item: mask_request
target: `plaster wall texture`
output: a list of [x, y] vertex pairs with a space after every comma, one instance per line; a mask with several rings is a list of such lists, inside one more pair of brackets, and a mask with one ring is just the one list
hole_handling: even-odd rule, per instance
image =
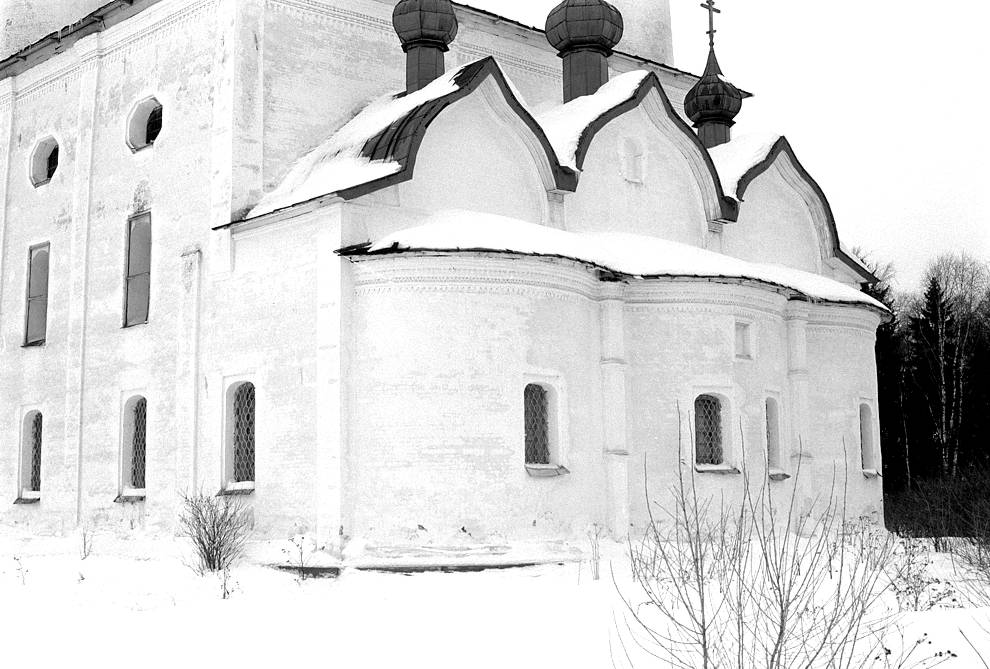
[[[813, 510], [828, 493], [821, 483], [849, 473], [849, 517], [877, 516], [881, 497], [880, 481], [863, 477], [858, 458], [858, 401], [876, 402], [875, 369], [868, 364], [877, 317], [856, 308], [811, 308], [807, 347], [815, 351], [806, 370], [810, 398], [799, 398], [791, 392], [786, 298], [760, 288], [701, 283], [645, 282], [628, 286], [622, 296], [625, 396], [605, 391], [602, 304], [604, 287], [587, 271], [563, 261], [518, 258], [420, 256], [367, 260], [355, 263], [354, 331], [363, 333], [348, 380], [350, 432], [345, 477], [346, 531], [369, 541], [408, 542], [455, 537], [462, 526], [476, 539], [512, 541], [576, 535], [590, 523], [608, 524], [612, 495], [623, 495], [631, 526], [641, 528], [648, 520], [644, 482], [652, 499], [666, 504], [680, 466], [691, 477], [691, 456], [694, 398], [713, 393], [723, 400], [726, 463], [749, 474], [755, 493], [766, 477], [766, 398], [773, 397], [781, 406], [782, 469], [793, 477], [770, 485], [785, 499], [795, 487], [802, 510]], [[523, 466], [522, 388], [535, 377], [561, 389], [567, 475], [551, 479], [529, 478]], [[700, 497], [731, 504], [743, 492], [744, 478], [738, 473], [695, 473]], [[614, 411], [626, 411], [625, 455], [618, 455], [621, 487], [609, 481], [604, 425]], [[739, 358], [734, 344], [737, 321], [751, 326], [752, 357]], [[836, 371], [824, 361], [831, 356], [850, 361]], [[797, 415], [796, 405], [811, 406], [807, 416]], [[842, 439], [851, 451], [847, 469]], [[798, 454], [805, 456], [798, 476]], [[679, 458], [678, 429], [683, 433]]]
[[829, 240], [820, 238], [808, 205], [799, 193], [783, 177], [777, 167], [771, 167], [755, 179], [746, 190], [738, 222], [725, 227], [723, 252], [746, 260], [777, 263], [814, 273], [823, 273], [822, 248], [829, 248]]
[[[11, 133], [0, 138], [2, 162], [7, 166], [2, 233], [0, 326], [2, 330], [0, 411], [3, 416], [0, 488], [11, 501], [18, 495], [17, 462], [22, 437], [17, 418], [29, 403], [44, 412], [43, 493], [41, 504], [5, 506], [0, 514], [7, 522], [35, 524], [54, 531], [78, 522], [143, 523], [142, 505], [114, 505], [120, 480], [121, 404], [134, 393], [149, 398], [148, 496], [159, 504], [170, 504], [177, 486], [176, 454], [183, 446], [174, 426], [177, 321], [183, 292], [175, 289], [182, 274], [181, 252], [206, 242], [209, 234], [200, 213], [209, 209], [211, 177], [209, 170], [211, 107], [216, 85], [211, 73], [216, 32], [207, 1], [158, 4], [133, 20], [78, 42], [71, 50], [16, 78], [10, 85], [13, 94], [0, 101], [0, 116], [7, 114]], [[127, 219], [137, 211], [152, 211], [151, 311], [148, 324], [122, 329]], [[28, 246], [42, 242], [51, 243], [47, 340], [43, 347], [21, 348]], [[164, 129], [153, 147], [133, 153], [126, 143], [126, 120], [134, 105], [154, 94], [165, 107]], [[50, 134], [60, 142], [59, 168], [49, 184], [35, 188], [28, 179], [26, 164], [38, 139]]]
[[[586, 295], [594, 285], [586, 270], [533, 261], [452, 258], [440, 260], [403, 258], [355, 264], [354, 327], [363, 342], [355, 349], [348, 385], [350, 433], [346, 463], [347, 533], [372, 540], [417, 541], [421, 525], [431, 537], [456, 537], [462, 526], [475, 539], [538, 539], [580, 535], [588, 524], [603, 519], [605, 484], [601, 445], [601, 389], [597, 304]], [[554, 478], [531, 478], [524, 468], [523, 390], [531, 382], [544, 382], [557, 393], [562, 435], [555, 461], [571, 469], [571, 474]], [[405, 344], [395, 347], [396, 336]]]
[[[696, 246], [703, 246], [707, 227], [701, 192], [687, 162], [670, 139], [656, 127], [642, 108], [637, 108], [613, 120], [595, 136], [585, 160], [583, 173], [576, 193], [565, 195], [567, 222], [566, 229], [578, 232], [593, 231], [615, 231], [654, 236]], [[641, 174], [631, 165], [638, 151]]]

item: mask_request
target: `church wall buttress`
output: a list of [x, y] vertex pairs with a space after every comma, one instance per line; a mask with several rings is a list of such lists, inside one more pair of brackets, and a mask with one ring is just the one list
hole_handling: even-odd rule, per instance
[[[65, 479], [48, 488], [57, 496], [73, 495], [72, 506], [76, 523], [81, 522], [84, 512], [82, 489], [86, 455], [84, 434], [87, 410], [87, 382], [89, 291], [90, 242], [92, 232], [90, 214], [93, 187], [92, 176], [97, 97], [101, 74], [101, 61], [98, 53], [101, 46], [101, 34], [95, 34], [75, 44], [80, 62], [80, 75], [76, 153], [73, 173], [69, 255], [70, 278], [66, 350], [64, 468], [62, 472]], [[70, 500], [60, 499], [55, 503], [68, 504]]]
[[626, 376], [627, 368], [625, 342], [623, 284], [609, 283], [602, 286], [604, 299], [601, 304], [602, 358], [604, 453], [608, 481], [607, 520], [608, 530], [615, 540], [624, 540], [629, 531], [629, 450], [627, 442], [627, 389]]

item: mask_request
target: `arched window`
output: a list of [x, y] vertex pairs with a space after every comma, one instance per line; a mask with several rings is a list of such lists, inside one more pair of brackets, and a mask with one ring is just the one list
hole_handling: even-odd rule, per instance
[[126, 497], [143, 497], [146, 484], [147, 439], [147, 401], [145, 397], [137, 396], [130, 399], [125, 405], [124, 411], [122, 453], [122, 487], [121, 496]]
[[538, 384], [528, 384], [524, 391], [525, 452], [525, 462], [529, 465], [550, 465], [550, 409], [549, 394], [546, 388]]
[[776, 470], [782, 470], [780, 448], [780, 428], [779, 407], [776, 399], [768, 397], [766, 400], [766, 429], [767, 447], [768, 467], [771, 471]]
[[872, 412], [871, 407], [865, 403], [861, 403], [859, 409], [859, 420], [861, 451], [862, 467], [863, 471], [876, 471], [877, 467], [876, 460], [876, 453], [874, 439], [874, 430]]
[[127, 124], [127, 142], [132, 151], [137, 151], [152, 146], [158, 138], [163, 128], [163, 108], [160, 102], [154, 97], [149, 97], [136, 104], [129, 117]]
[[31, 411], [25, 417], [23, 427], [21, 464], [21, 499], [35, 500], [40, 498], [41, 486], [41, 463], [43, 439], [43, 420], [42, 413], [38, 411]]
[[229, 395], [228, 422], [227, 480], [229, 489], [252, 489], [255, 478], [255, 451], [256, 400], [255, 387], [251, 382], [243, 382], [232, 387]]
[[695, 401], [695, 441], [696, 463], [704, 465], [720, 465], [724, 462], [722, 424], [722, 406], [719, 398], [711, 395], [699, 395]]
[[55, 174], [59, 165], [59, 145], [53, 137], [47, 137], [37, 144], [32, 154], [30, 165], [30, 178], [32, 183], [36, 188], [49, 182]]

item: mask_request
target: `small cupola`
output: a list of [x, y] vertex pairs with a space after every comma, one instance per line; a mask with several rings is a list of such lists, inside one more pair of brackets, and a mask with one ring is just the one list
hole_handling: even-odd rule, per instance
[[734, 124], [734, 119], [741, 110], [743, 96], [739, 89], [724, 78], [715, 53], [714, 42], [714, 14], [719, 12], [714, 6], [713, 0], [709, 0], [702, 6], [709, 10], [709, 55], [704, 73], [699, 80], [686, 95], [684, 103], [685, 113], [698, 131], [699, 138], [704, 146], [709, 149], [729, 142], [731, 137], [730, 129]]
[[547, 40], [558, 51], [563, 63], [563, 99], [565, 103], [581, 96], [593, 94], [608, 81], [608, 58], [622, 37], [624, 28], [622, 16], [618, 9], [604, 0], [564, 0], [549, 13], [545, 27]]
[[421, 89], [442, 75], [445, 71], [444, 55], [456, 36], [458, 29], [458, 22], [450, 0], [402, 0], [396, 4], [393, 13], [393, 26], [400, 39], [403, 50], [407, 54], [406, 89], [408, 93]]

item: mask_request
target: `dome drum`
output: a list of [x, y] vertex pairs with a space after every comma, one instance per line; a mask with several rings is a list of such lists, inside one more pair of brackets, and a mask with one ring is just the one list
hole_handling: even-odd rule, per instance
[[408, 92], [420, 90], [445, 72], [444, 55], [457, 34], [458, 28], [457, 18], [450, 0], [400, 0], [393, 10], [393, 27], [400, 40], [403, 50], [407, 55], [406, 79]]
[[608, 57], [621, 39], [624, 27], [621, 13], [613, 6], [604, 0], [564, 0], [549, 13], [545, 26], [547, 40], [558, 52], [563, 61], [563, 99], [565, 103], [581, 96], [593, 94], [608, 81]]

